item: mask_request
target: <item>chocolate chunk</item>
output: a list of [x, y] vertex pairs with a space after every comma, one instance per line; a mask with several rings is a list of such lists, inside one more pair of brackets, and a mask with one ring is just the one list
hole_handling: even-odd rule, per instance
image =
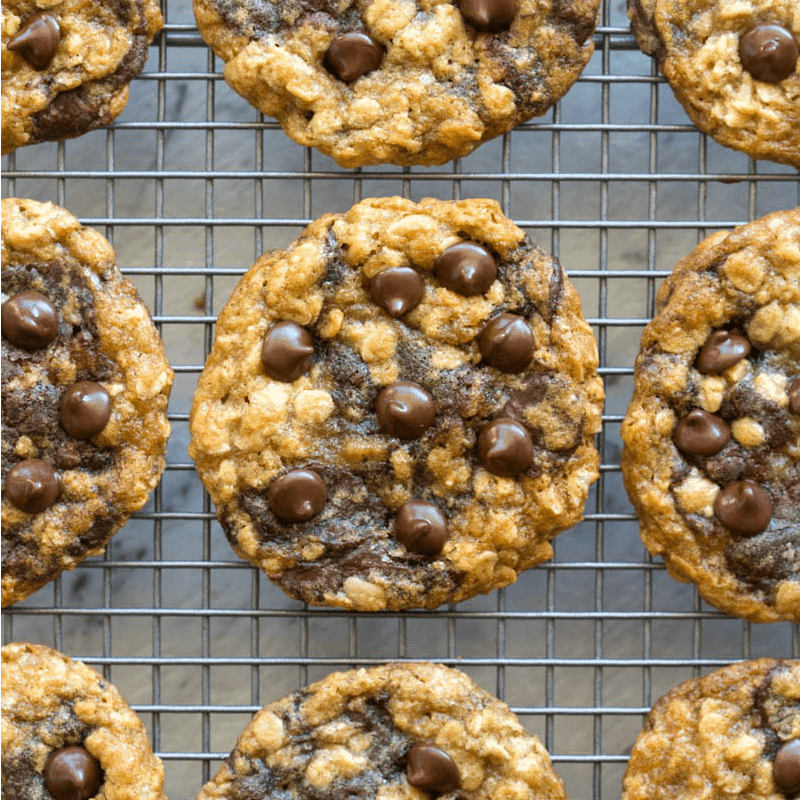
[[773, 776], [776, 788], [788, 797], [800, 791], [800, 739], [796, 738], [783, 744], [776, 754], [773, 765]]
[[57, 311], [51, 301], [44, 295], [36, 291], [26, 290], [16, 294], [3, 303], [0, 312], [2, 335], [15, 346], [28, 350], [44, 349], [57, 336], [59, 323]]
[[409, 552], [426, 555], [434, 555], [441, 551], [449, 537], [446, 518], [438, 506], [431, 502], [419, 500], [410, 500], [401, 507], [398, 513], [395, 524], [395, 536], [405, 547]]
[[288, 472], [274, 480], [268, 492], [268, 500], [270, 507], [275, 515], [283, 520], [290, 522], [304, 522], [318, 515], [324, 506], [327, 496], [327, 491], [324, 481], [318, 473], [312, 470], [302, 469], [296, 469]]
[[110, 395], [101, 384], [91, 381], [80, 381], [69, 386], [62, 397], [60, 406], [61, 424], [70, 436], [79, 439], [90, 439], [104, 430], [111, 416], [112, 403]]
[[746, 338], [738, 334], [725, 330], [716, 330], [709, 335], [698, 354], [695, 364], [696, 368], [703, 374], [718, 374], [747, 357], [751, 350], [751, 345]]
[[472, 25], [480, 30], [488, 32], [496, 32], [509, 27], [515, 16], [516, 9], [514, 0], [459, 0], [459, 7], [464, 18]]
[[414, 309], [421, 302], [424, 291], [424, 283], [421, 275], [414, 269], [407, 267], [391, 267], [374, 276], [370, 284], [370, 291], [372, 299], [376, 304], [383, 308], [393, 317], [397, 318]]
[[431, 743], [421, 743], [413, 745], [408, 756], [407, 774], [408, 782], [413, 786], [431, 792], [442, 794], [454, 791], [460, 786], [461, 782], [458, 768], [451, 756]]
[[485, 248], [475, 242], [460, 242], [444, 250], [438, 257], [434, 266], [435, 275], [444, 287], [458, 294], [468, 297], [482, 294], [487, 291], [497, 276], [497, 266], [494, 258]]
[[44, 70], [50, 65], [56, 53], [61, 37], [59, 24], [51, 14], [44, 12], [38, 12], [31, 17], [20, 30], [8, 43], [7, 48], [12, 51], [19, 51], [21, 55], [29, 65], [38, 70]]
[[479, 335], [478, 340], [479, 348], [484, 360], [499, 370], [506, 373], [518, 373], [524, 370], [533, 358], [535, 344], [532, 329], [523, 317], [509, 313], [502, 313], [488, 321]]
[[283, 382], [292, 382], [308, 371], [312, 364], [314, 353], [314, 344], [312, 336], [306, 329], [294, 322], [282, 321], [273, 325], [266, 334], [262, 347], [261, 360], [267, 374], [274, 379]]
[[89, 800], [97, 795], [103, 783], [104, 777], [99, 761], [81, 746], [70, 746], [56, 750], [50, 754], [46, 763], [44, 775], [46, 788], [55, 800]]
[[790, 385], [788, 393], [789, 397], [789, 409], [795, 414], [800, 414], [800, 378], [796, 378]]
[[722, 524], [734, 533], [748, 536], [758, 534], [768, 527], [772, 514], [772, 501], [768, 492], [753, 480], [741, 480], [729, 484], [721, 489], [716, 498], [714, 509], [715, 515]]
[[8, 472], [5, 483], [5, 493], [10, 503], [19, 509], [28, 513], [38, 513], [45, 510], [55, 502], [61, 490], [60, 480], [57, 473], [50, 463], [41, 459], [26, 459], [13, 466]]
[[392, 435], [404, 439], [419, 439], [433, 423], [436, 415], [436, 405], [432, 396], [422, 387], [416, 383], [400, 381], [385, 388], [378, 395], [376, 403], [376, 411], [378, 422], [382, 429]]
[[731, 434], [729, 426], [722, 418], [700, 409], [694, 409], [677, 423], [673, 432], [673, 440], [678, 449], [687, 454], [694, 455], [712, 455], [720, 451], [730, 439]]
[[338, 35], [334, 38], [325, 54], [323, 61], [325, 68], [341, 81], [349, 83], [377, 68], [380, 64], [384, 55], [384, 47], [368, 34], [357, 32], [350, 32]]
[[491, 422], [482, 429], [478, 437], [478, 455], [481, 464], [492, 474], [505, 477], [512, 477], [526, 471], [533, 463], [533, 446], [530, 434], [522, 424], [510, 418], [500, 418]]
[[739, 55], [743, 68], [757, 80], [772, 83], [779, 83], [794, 73], [800, 50], [798, 43], [791, 31], [781, 25], [770, 23], [758, 23], [739, 37]]

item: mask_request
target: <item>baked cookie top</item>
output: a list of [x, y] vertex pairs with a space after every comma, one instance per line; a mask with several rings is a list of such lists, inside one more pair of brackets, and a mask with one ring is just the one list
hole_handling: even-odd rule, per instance
[[769, 159], [800, 168], [800, 62], [797, 55], [800, 42], [800, 8], [795, 0], [628, 0], [628, 12], [640, 49], [657, 59], [661, 71], [668, 80], [677, 98], [697, 127], [724, 145], [743, 151], [752, 157]]
[[327, 215], [309, 226], [287, 250], [264, 254], [240, 281], [219, 317], [214, 344], [195, 393], [190, 420], [190, 452], [235, 551], [260, 567], [290, 595], [310, 603], [364, 610], [434, 607], [512, 583], [520, 572], [552, 556], [551, 537], [580, 520], [589, 485], [598, 477], [598, 456], [592, 440], [600, 425], [603, 396], [594, 338], [581, 313], [579, 299], [557, 261], [538, 248], [489, 200], [442, 201], [383, 198], [362, 201], [344, 215]]
[[375, 164], [439, 164], [472, 151], [478, 145], [545, 111], [571, 87], [593, 53], [592, 37], [601, 0], [439, 0], [431, 2], [373, 0], [332, 3], [320, 0], [300, 4], [287, 0], [194, 0], [194, 11], [202, 37], [225, 63], [225, 77], [229, 84], [261, 112], [276, 117], [290, 137], [301, 144], [316, 147], [346, 168]]
[[800, 621], [800, 209], [772, 214], [748, 225], [708, 237], [678, 265], [659, 291], [656, 317], [645, 329], [635, 366], [635, 392], [622, 427], [623, 444], [622, 470], [628, 492], [639, 516], [642, 539], [652, 553], [662, 555], [673, 578], [693, 580], [704, 598], [725, 612], [761, 622], [783, 619]]
[[216, 776], [202, 790], [196, 800], [226, 800], [268, 797], [272, 800], [373, 797], [389, 800], [436, 797], [442, 800], [554, 800], [566, 798], [561, 780], [554, 772], [547, 752], [535, 736], [527, 734], [508, 708], [457, 670], [428, 663], [398, 663], [337, 673], [266, 706], [256, 714]]
[[795, 797], [800, 788], [800, 661], [761, 659], [728, 666], [703, 677], [686, 681], [661, 698], [652, 709], [633, 749], [623, 782], [623, 800], [704, 800], [708, 798], [738, 798], [742, 800], [778, 800]]
[[114, 687], [99, 674], [82, 663], [44, 646], [24, 643], [13, 643], [2, 647], [2, 800], [71, 800], [100, 797], [104, 800], [164, 800], [162, 763], [152, 752], [148, 736], [143, 724]]
[[149, 44], [164, 23], [156, 0], [116, 0], [112, 3], [85, 2], [81, 0], [4, 0], [2, 7], [2, 153], [8, 153], [20, 146], [50, 140], [70, 138], [110, 123], [127, 104], [129, 81], [143, 69]]
[[102, 547], [133, 511], [142, 507], [161, 475], [170, 427], [165, 413], [173, 377], [159, 337], [135, 288], [118, 272], [112, 247], [97, 231], [82, 227], [75, 217], [54, 204], [11, 198], [2, 200], [2, 605], [18, 601]]

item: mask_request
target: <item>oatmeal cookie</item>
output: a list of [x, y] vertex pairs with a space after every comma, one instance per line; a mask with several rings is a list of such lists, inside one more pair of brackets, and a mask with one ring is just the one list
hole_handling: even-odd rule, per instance
[[705, 600], [726, 612], [759, 622], [800, 619], [800, 209], [772, 214], [748, 225], [710, 236], [679, 264], [658, 293], [656, 317], [645, 329], [635, 367], [635, 392], [622, 427], [622, 470], [628, 492], [640, 518], [642, 539], [653, 555], [661, 555], [674, 578], [694, 581]]
[[11, 198], [2, 201], [2, 605], [20, 600], [87, 556], [98, 553], [132, 513], [142, 507], [161, 474], [170, 427], [165, 414], [173, 376], [162, 343], [136, 290], [119, 272], [112, 247], [98, 232], [85, 228], [63, 208], [47, 203]]
[[314, 146], [347, 168], [388, 162], [401, 165], [440, 164], [473, 151], [479, 144], [545, 112], [569, 89], [593, 54], [592, 37], [601, 0], [442, 0], [438, 2], [371, 0], [333, 4], [316, 0], [300, 4], [286, 0], [194, 0], [194, 10], [201, 35], [225, 64], [225, 77], [230, 85], [260, 111], [277, 118], [288, 135], [300, 144]]
[[258, 566], [292, 596], [310, 603], [364, 610], [434, 607], [512, 583], [520, 572], [552, 556], [551, 538], [580, 519], [589, 486], [599, 475], [593, 437], [600, 427], [603, 393], [594, 338], [581, 313], [579, 299], [557, 261], [538, 248], [489, 200], [442, 201], [381, 198], [363, 201], [343, 215], [328, 215], [311, 224], [288, 249], [263, 255], [238, 284], [218, 320], [215, 340], [192, 403], [190, 452], [234, 550]]

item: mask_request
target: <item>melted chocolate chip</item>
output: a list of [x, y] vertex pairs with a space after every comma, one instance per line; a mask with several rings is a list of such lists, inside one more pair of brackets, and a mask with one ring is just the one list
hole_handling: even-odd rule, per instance
[[97, 795], [104, 780], [103, 771], [98, 760], [81, 746], [70, 746], [53, 751], [46, 762], [44, 775], [46, 788], [55, 800], [89, 800]]
[[788, 392], [789, 400], [789, 409], [795, 414], [800, 415], [800, 378], [796, 378], [790, 385]]
[[699, 352], [695, 364], [698, 371], [704, 374], [719, 374], [748, 356], [751, 350], [751, 346], [748, 340], [739, 334], [724, 330], [716, 330], [709, 335]]
[[505, 373], [518, 373], [524, 370], [533, 358], [535, 344], [532, 329], [523, 317], [509, 313], [502, 313], [488, 321], [479, 335], [478, 340], [479, 348], [484, 360], [492, 366]]
[[376, 403], [376, 411], [378, 422], [382, 429], [394, 436], [404, 439], [419, 439], [433, 423], [436, 415], [436, 405], [432, 396], [422, 387], [416, 383], [400, 381], [385, 388], [378, 395]]
[[720, 451], [730, 439], [731, 433], [728, 424], [721, 418], [700, 409], [694, 409], [676, 424], [673, 434], [673, 440], [678, 449], [689, 455], [712, 455]]
[[743, 68], [757, 80], [772, 83], [779, 83], [794, 73], [797, 63], [800, 50], [798, 43], [791, 31], [780, 25], [768, 23], [758, 23], [739, 37], [739, 55]]
[[530, 434], [522, 424], [510, 418], [500, 418], [489, 423], [481, 431], [478, 437], [478, 456], [481, 464], [492, 474], [505, 477], [512, 477], [526, 471], [533, 463], [533, 446]]
[[464, 18], [472, 25], [480, 30], [488, 32], [497, 32], [510, 26], [516, 14], [515, 0], [459, 0], [459, 7]]
[[60, 28], [57, 21], [51, 14], [44, 12], [38, 12], [31, 17], [20, 30], [8, 43], [7, 48], [12, 51], [18, 51], [28, 64], [37, 70], [44, 70], [50, 65], [56, 53], [61, 37]]
[[427, 791], [442, 794], [454, 791], [460, 786], [461, 782], [459, 770], [451, 756], [431, 743], [420, 743], [412, 746], [408, 755], [407, 776], [409, 784]]
[[3, 336], [14, 345], [22, 349], [31, 350], [42, 349], [52, 342], [58, 332], [59, 321], [57, 312], [54, 306], [46, 296], [36, 291], [26, 290], [16, 294], [3, 303], [0, 316]]
[[104, 430], [111, 416], [112, 403], [110, 395], [101, 384], [91, 381], [80, 381], [69, 386], [62, 397], [60, 406], [61, 424], [70, 436], [83, 440], [92, 438]]
[[312, 364], [314, 353], [314, 344], [312, 336], [306, 329], [294, 322], [282, 321], [273, 325], [266, 334], [262, 347], [261, 360], [267, 374], [274, 379], [283, 382], [292, 382], [308, 371]]
[[741, 480], [729, 484], [721, 489], [717, 496], [714, 508], [715, 516], [724, 526], [734, 533], [749, 536], [755, 535], [765, 530], [769, 524], [772, 514], [772, 501], [770, 495], [762, 486], [751, 480]]
[[438, 257], [434, 266], [435, 275], [444, 287], [458, 294], [468, 297], [482, 294], [487, 291], [497, 276], [497, 265], [492, 255], [482, 246], [473, 242], [460, 242], [444, 250]]
[[349, 83], [377, 68], [383, 59], [384, 49], [382, 45], [369, 35], [358, 32], [350, 32], [338, 35], [334, 38], [325, 54], [323, 61], [325, 68], [341, 81]]
[[424, 291], [424, 283], [421, 275], [414, 269], [407, 267], [391, 267], [374, 276], [370, 284], [370, 291], [372, 299], [375, 303], [386, 310], [392, 317], [397, 318], [414, 309], [421, 302]]
[[796, 738], [783, 744], [776, 754], [773, 765], [773, 776], [776, 788], [788, 797], [800, 792], [800, 739]]
[[276, 516], [287, 522], [304, 522], [318, 515], [324, 506], [327, 496], [327, 491], [324, 481], [316, 471], [304, 469], [296, 469], [288, 472], [274, 480], [269, 490], [268, 501], [271, 509]]
[[60, 480], [57, 473], [50, 463], [41, 459], [27, 459], [16, 464], [7, 473], [5, 484], [5, 494], [10, 503], [19, 509], [28, 513], [38, 513], [45, 510], [55, 502], [61, 490]]
[[401, 507], [398, 513], [395, 524], [395, 536], [405, 547], [409, 552], [426, 555], [434, 555], [441, 551], [449, 537], [446, 518], [438, 506], [430, 502], [419, 500], [410, 500]]

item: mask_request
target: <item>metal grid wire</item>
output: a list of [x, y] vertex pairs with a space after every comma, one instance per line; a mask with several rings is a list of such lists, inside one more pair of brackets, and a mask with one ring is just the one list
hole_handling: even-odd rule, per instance
[[[154, 44], [146, 71], [132, 84], [130, 105], [113, 127], [64, 143], [24, 148], [4, 161], [4, 194], [59, 202], [113, 241], [124, 273], [137, 284], [161, 332], [177, 377], [169, 409], [173, 427], [166, 471], [150, 502], [115, 538], [103, 556], [93, 558], [3, 614], [3, 641], [40, 641], [91, 663], [117, 685], [149, 727], [156, 752], [165, 762], [168, 795], [175, 800], [192, 799], [224, 758], [251, 715], [259, 706], [336, 669], [400, 659], [430, 659], [459, 667], [505, 701], [547, 746], [573, 800], [618, 798], [627, 755], [650, 705], [674, 684], [741, 658], [799, 655], [800, 642], [796, 625], [757, 626], [725, 617], [701, 602], [692, 586], [677, 584], [645, 553], [619, 474], [619, 428], [632, 388], [632, 366], [642, 326], [652, 315], [657, 284], [707, 234], [799, 203], [796, 172], [719, 147], [693, 128], [649, 60], [637, 51], [620, 0], [605, 0], [594, 57], [579, 82], [550, 114], [484, 146], [467, 158], [436, 168], [340, 170], [330, 159], [288, 141], [274, 121], [259, 116], [224, 84], [220, 66], [199, 37], [188, 6], [172, 1], [164, 8], [167, 25]], [[583, 298], [585, 313], [597, 336], [608, 400], [599, 445], [603, 464], [582, 523], [556, 539], [554, 560], [528, 572], [508, 589], [433, 612], [352, 615], [304, 606], [289, 599], [230, 551], [186, 452], [188, 412], [194, 387], [212, 341], [215, 317], [237, 279], [263, 250], [285, 246], [309, 221], [327, 211], [342, 211], [364, 197], [397, 194], [411, 198], [491, 197], [544, 248], [559, 256]]]

